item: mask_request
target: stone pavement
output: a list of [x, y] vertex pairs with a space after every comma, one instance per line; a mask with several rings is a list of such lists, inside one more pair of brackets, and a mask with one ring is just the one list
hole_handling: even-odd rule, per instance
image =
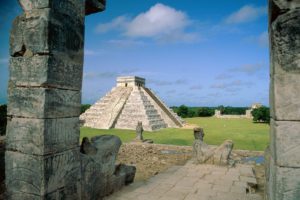
[[257, 183], [252, 167], [249, 165], [238, 165], [233, 168], [223, 167], [212, 165], [194, 165], [190, 160], [185, 166], [176, 166], [172, 167], [165, 172], [155, 176], [145, 182], [136, 182], [124, 188], [120, 191], [110, 196], [105, 198], [105, 200], [132, 200], [130, 199], [139, 200], [262, 200], [263, 198], [259, 195], [254, 193], [254, 188]]

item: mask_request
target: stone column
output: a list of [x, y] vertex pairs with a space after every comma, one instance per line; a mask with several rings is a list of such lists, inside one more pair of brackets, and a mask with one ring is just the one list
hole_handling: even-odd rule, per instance
[[270, 104], [271, 108], [270, 155], [269, 166], [267, 171], [267, 198], [271, 200], [296, 200], [300, 199], [300, 0], [269, 0], [269, 28], [271, 64]]
[[80, 167], [79, 144], [79, 119], [81, 99], [83, 56], [85, 3], [87, 7], [87, 14], [99, 11], [100, 1], [87, 0], [87, 2], [80, 0], [18, 0], [24, 12], [14, 20], [10, 38], [10, 73], [8, 93], [8, 116], [6, 156], [6, 177], [7, 199], [37, 200], [44, 199], [80, 199]]

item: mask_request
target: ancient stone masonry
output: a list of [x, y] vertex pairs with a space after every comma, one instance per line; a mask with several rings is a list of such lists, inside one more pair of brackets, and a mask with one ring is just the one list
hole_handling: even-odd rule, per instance
[[269, 159], [266, 175], [267, 179], [267, 191], [266, 195], [268, 200], [300, 200], [300, 136], [299, 132], [300, 128], [300, 94], [299, 90], [300, 84], [300, 0], [269, 0], [269, 32], [271, 55], [271, 64], [270, 73], [271, 77], [270, 92], [271, 117], [270, 146], [270, 155], [266, 155]]
[[184, 123], [182, 119], [169, 108], [149, 89], [145, 87], [145, 79], [138, 77], [128, 76], [130, 77], [117, 77], [117, 86], [115, 87], [107, 94], [97, 102], [93, 106], [80, 116], [80, 119], [84, 126], [95, 128], [106, 129], [115, 128], [135, 130], [137, 122], [141, 121], [144, 129], [150, 131], [168, 127], [181, 127]]
[[37, 200], [42, 199], [80, 199], [80, 169], [79, 134], [79, 121], [78, 117], [80, 113], [83, 58], [84, 32], [84, 19], [85, 15], [104, 9], [104, 1], [87, 0], [85, 10], [85, 2], [81, 0], [18, 0], [24, 12], [14, 20], [10, 38], [10, 73], [8, 93], [8, 116], [6, 156], [5, 165], [6, 177], [7, 199]]

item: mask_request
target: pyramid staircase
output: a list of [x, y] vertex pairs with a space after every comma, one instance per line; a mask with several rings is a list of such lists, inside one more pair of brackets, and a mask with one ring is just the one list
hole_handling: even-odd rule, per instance
[[133, 90], [125, 105], [115, 126], [115, 128], [124, 129], [135, 129], [136, 126], [138, 121], [141, 121], [143, 125], [144, 130], [148, 130], [150, 131], [168, 127], [167, 126], [167, 125], [161, 117], [158, 112], [155, 108], [151, 103], [145, 94], [142, 89], [142, 87], [137, 87], [133, 89]]

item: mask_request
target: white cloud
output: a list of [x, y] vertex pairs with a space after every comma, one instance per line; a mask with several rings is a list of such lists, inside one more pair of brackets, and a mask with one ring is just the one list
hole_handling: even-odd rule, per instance
[[226, 73], [222, 73], [218, 75], [215, 77], [215, 79], [220, 80], [230, 79], [234, 76], [233, 75]]
[[152, 7], [146, 12], [139, 15], [132, 20], [128, 26], [126, 33], [127, 35], [135, 37], [151, 37], [156, 36], [162, 34], [169, 34], [175, 32], [182, 31], [190, 22], [186, 14], [181, 11], [178, 11], [173, 8], [166, 6], [162, 4], [157, 4]]
[[125, 47], [140, 46], [145, 45], [145, 42], [141, 41], [134, 40], [130, 39], [113, 39], [115, 40], [111, 40], [107, 41], [107, 43], [115, 46], [121, 47]]
[[128, 17], [124, 16], [120, 16], [114, 19], [110, 22], [102, 24], [99, 24], [96, 28], [96, 32], [99, 33], [105, 33], [114, 30], [122, 30], [128, 25], [129, 21]]
[[204, 88], [200, 85], [194, 85], [190, 87], [190, 90], [201, 90]]
[[255, 64], [247, 64], [240, 67], [230, 69], [233, 71], [231, 72], [238, 72], [245, 73], [249, 75], [252, 75], [258, 73], [256, 72], [260, 72], [260, 70], [264, 69], [264, 65], [262, 63], [259, 63]]
[[0, 58], [0, 64], [7, 64], [9, 60], [8, 58]]
[[265, 7], [255, 7], [251, 5], [245, 5], [237, 11], [233, 13], [225, 19], [225, 23], [230, 24], [237, 24], [244, 23], [256, 20], [262, 16], [267, 14], [267, 8]]
[[83, 78], [89, 80], [93, 79], [97, 78], [95, 79], [104, 78], [108, 78], [108, 79], [110, 78], [117, 77], [118, 74], [114, 72], [88, 72], [83, 74]]
[[234, 88], [244, 86], [249, 87], [254, 84], [251, 82], [245, 82], [240, 80], [236, 80], [231, 82], [225, 83], [215, 83], [211, 85], [211, 88], [216, 89], [226, 89], [227, 92], [229, 90], [227, 89], [234, 90], [231, 88]]
[[130, 18], [125, 16], [121, 16], [114, 19], [110, 22], [103, 24], [98, 25], [96, 28], [96, 33], [105, 33], [111, 31], [121, 31], [122, 35], [129, 38], [150, 38], [160, 42], [193, 42], [199, 39], [198, 33], [194, 32], [187, 31], [187, 28], [194, 24], [185, 13], [165, 5], [158, 3], [153, 6], [147, 11], [138, 15], [134, 18]]
[[268, 48], [269, 46], [269, 42], [268, 31], [265, 31], [263, 32], [258, 35], [253, 35], [245, 38], [244, 41], [250, 44], [255, 44], [261, 46], [259, 47]]
[[103, 53], [103, 51], [98, 51], [100, 50], [95, 51], [97, 50], [85, 49], [84, 51], [84, 55], [89, 56], [99, 55]]
[[162, 80], [154, 79], [150, 79], [147, 81], [150, 85], [151, 84], [158, 86], [163, 86], [178, 85], [185, 85], [187, 82], [187, 80], [183, 79], [179, 79], [172, 81]]
[[258, 44], [263, 47], [268, 47], [269, 43], [269, 39], [268, 32], [267, 31], [263, 32], [263, 33], [259, 35], [258, 40]]

